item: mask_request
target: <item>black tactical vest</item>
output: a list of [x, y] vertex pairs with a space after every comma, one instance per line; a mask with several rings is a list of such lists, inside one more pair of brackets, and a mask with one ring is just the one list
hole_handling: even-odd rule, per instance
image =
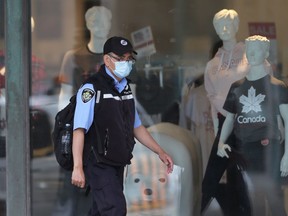
[[129, 84], [127, 84], [123, 91], [120, 94], [114, 86], [114, 80], [106, 73], [104, 64], [102, 65], [99, 72], [88, 79], [86, 83], [93, 83], [96, 89], [95, 102], [96, 100], [95, 109], [94, 120], [92, 125], [85, 137], [84, 152], [84, 163], [92, 148], [93, 154], [98, 162], [116, 166], [124, 166], [130, 163], [135, 142], [134, 140], [134, 136], [135, 106], [134, 99]]

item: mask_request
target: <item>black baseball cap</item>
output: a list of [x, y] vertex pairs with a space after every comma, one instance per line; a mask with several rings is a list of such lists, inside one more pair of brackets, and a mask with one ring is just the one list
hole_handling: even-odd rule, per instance
[[111, 52], [115, 53], [116, 55], [120, 56], [124, 55], [124, 54], [129, 52], [133, 53], [137, 55], [137, 53], [133, 48], [132, 44], [131, 43], [128, 39], [121, 37], [115, 36], [110, 38], [105, 42], [103, 50], [103, 54], [107, 54]]

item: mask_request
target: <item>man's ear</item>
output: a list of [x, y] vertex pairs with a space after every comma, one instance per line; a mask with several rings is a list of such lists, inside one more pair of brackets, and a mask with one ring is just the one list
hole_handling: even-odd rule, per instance
[[103, 57], [103, 60], [105, 65], [109, 65], [110, 61], [110, 59], [108, 55], [106, 53]]

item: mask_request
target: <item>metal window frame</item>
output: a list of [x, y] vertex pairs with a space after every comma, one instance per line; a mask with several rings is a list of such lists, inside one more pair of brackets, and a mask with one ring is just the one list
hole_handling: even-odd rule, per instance
[[29, 127], [29, 73], [31, 66], [31, 0], [5, 0], [4, 4], [5, 16], [5, 48], [6, 104], [7, 136], [6, 139], [6, 180], [7, 197], [6, 201], [7, 207], [7, 216], [20, 215], [27, 216], [31, 216], [31, 181], [30, 164]]

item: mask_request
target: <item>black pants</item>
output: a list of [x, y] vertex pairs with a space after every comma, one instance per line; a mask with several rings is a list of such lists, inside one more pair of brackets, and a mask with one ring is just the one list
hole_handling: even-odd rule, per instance
[[286, 216], [284, 205], [283, 193], [281, 189], [280, 164], [280, 162], [284, 152], [284, 145], [280, 144], [279, 140], [270, 140], [268, 145], [262, 145], [261, 141], [255, 142], [244, 142], [236, 141], [241, 148], [241, 152], [247, 162], [247, 178], [249, 179], [251, 187], [251, 191], [254, 199], [252, 200], [253, 206], [253, 215], [265, 215], [265, 205], [268, 205], [271, 215]]
[[123, 177], [124, 167], [117, 167], [101, 164], [97, 164], [96, 160], [92, 156], [88, 162], [87, 167], [85, 167], [85, 174], [89, 185], [91, 189], [92, 197], [92, 207], [89, 212], [89, 216], [125, 216], [127, 212], [126, 207], [126, 202], [125, 197], [123, 193]]
[[[211, 152], [209, 158], [206, 170], [202, 183], [202, 190], [201, 211], [202, 214], [209, 205], [213, 198], [216, 198], [224, 214], [224, 215], [243, 216], [251, 216], [251, 209], [247, 186], [243, 177], [242, 172], [245, 166], [243, 159], [238, 150], [234, 134], [230, 135], [226, 143], [230, 145], [233, 151], [229, 155], [229, 159], [225, 157], [223, 158], [219, 157], [217, 154], [219, 138], [221, 133], [221, 129], [225, 119], [225, 117], [221, 115], [218, 115], [219, 123], [219, 127], [218, 132], [213, 144]], [[227, 184], [218, 184], [226, 169], [227, 173]]]

